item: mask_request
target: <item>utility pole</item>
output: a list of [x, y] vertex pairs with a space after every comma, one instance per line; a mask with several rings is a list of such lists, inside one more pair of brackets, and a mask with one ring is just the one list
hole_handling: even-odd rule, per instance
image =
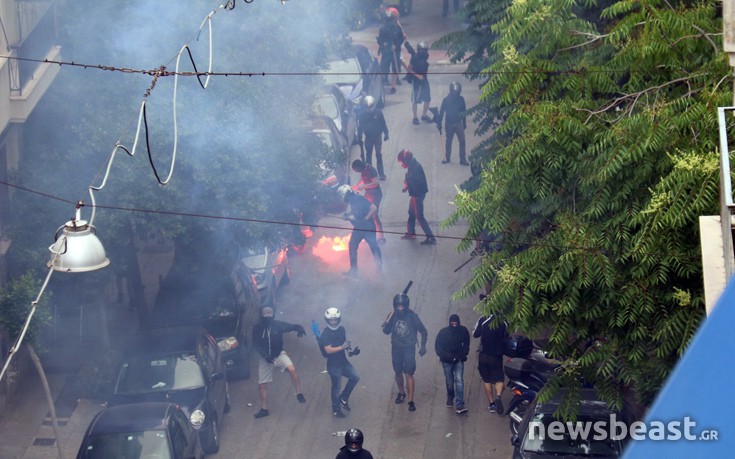
[[[731, 211], [728, 201], [732, 201], [732, 196], [726, 196], [729, 191], [731, 194], [729, 160], [723, 157], [722, 166], [726, 163], [728, 168], [721, 167], [720, 182], [721, 219], [723, 242], [723, 251], [726, 280], [729, 281], [732, 277], [735, 270], [735, 262], [734, 258], [731, 215]], [[735, 68], [735, 0], [723, 0], [723, 43], [724, 51], [728, 53], [730, 66]], [[734, 95], [733, 106], [735, 106], [735, 82], [733, 92]]]

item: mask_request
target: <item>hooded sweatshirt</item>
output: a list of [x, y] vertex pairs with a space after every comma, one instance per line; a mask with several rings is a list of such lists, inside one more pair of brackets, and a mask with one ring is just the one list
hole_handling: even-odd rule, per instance
[[[469, 352], [470, 337], [468, 329], [460, 324], [460, 320], [458, 315], [452, 314], [449, 319], [450, 325], [441, 329], [437, 335], [435, 343], [435, 352], [443, 363], [454, 363], [458, 361], [465, 361]], [[452, 326], [451, 322], [456, 322], [458, 326]]]

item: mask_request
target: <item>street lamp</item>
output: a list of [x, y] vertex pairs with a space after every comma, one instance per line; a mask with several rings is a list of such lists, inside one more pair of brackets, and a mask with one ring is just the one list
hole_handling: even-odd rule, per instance
[[75, 218], [68, 222], [57, 230], [54, 244], [49, 247], [51, 258], [47, 264], [49, 270], [36, 298], [31, 304], [31, 308], [20, 334], [10, 351], [0, 373], [0, 382], [5, 374], [13, 357], [21, 345], [40, 300], [54, 271], [67, 272], [87, 272], [97, 270], [108, 266], [110, 262], [101, 243], [97, 237], [93, 226], [80, 218], [81, 201], [77, 205]]

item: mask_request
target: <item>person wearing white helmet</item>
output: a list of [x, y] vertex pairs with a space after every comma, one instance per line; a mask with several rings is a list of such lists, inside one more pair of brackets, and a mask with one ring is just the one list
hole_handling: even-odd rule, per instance
[[345, 213], [345, 218], [353, 224], [353, 229], [349, 243], [349, 249], [350, 269], [343, 274], [352, 277], [356, 277], [358, 272], [357, 253], [359, 245], [364, 239], [368, 244], [376, 264], [377, 270], [382, 272], [382, 255], [376, 237], [377, 231], [373, 217], [378, 208], [364, 197], [354, 192], [349, 185], [341, 185], [337, 191], [341, 199], [350, 206], [350, 213]]
[[[322, 332], [319, 338], [319, 344], [322, 354], [327, 360], [327, 371], [331, 380], [331, 399], [333, 415], [338, 418], [346, 417], [342, 410], [350, 411], [349, 399], [360, 378], [356, 371], [348, 359], [345, 351], [350, 351], [350, 356], [359, 354], [359, 348], [352, 349], [351, 344], [346, 338], [346, 332], [344, 327], [340, 325], [341, 321], [341, 311], [337, 308], [331, 307], [326, 310], [324, 315], [327, 326]], [[344, 376], [348, 381], [343, 390], [341, 390], [341, 380]]]
[[370, 165], [372, 164], [372, 157], [373, 149], [375, 152], [377, 171], [381, 181], [386, 179], [382, 157], [382, 142], [389, 140], [389, 133], [386, 121], [382, 111], [378, 108], [374, 97], [368, 95], [363, 98], [360, 105], [361, 109], [357, 121], [358, 131], [357, 135], [358, 141], [364, 144], [365, 154], [365, 162]]

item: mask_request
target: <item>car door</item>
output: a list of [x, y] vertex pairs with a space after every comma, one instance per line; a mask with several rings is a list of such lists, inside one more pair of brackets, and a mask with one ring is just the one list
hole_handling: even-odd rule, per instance
[[225, 369], [221, 360], [219, 348], [214, 340], [208, 336], [203, 344], [203, 351], [201, 355], [205, 368], [207, 385], [208, 387], [206, 396], [209, 404], [216, 412], [218, 417], [217, 421], [221, 421], [222, 416], [224, 412], [224, 407], [226, 400], [226, 378], [222, 377], [212, 377], [218, 373], [224, 374]]

